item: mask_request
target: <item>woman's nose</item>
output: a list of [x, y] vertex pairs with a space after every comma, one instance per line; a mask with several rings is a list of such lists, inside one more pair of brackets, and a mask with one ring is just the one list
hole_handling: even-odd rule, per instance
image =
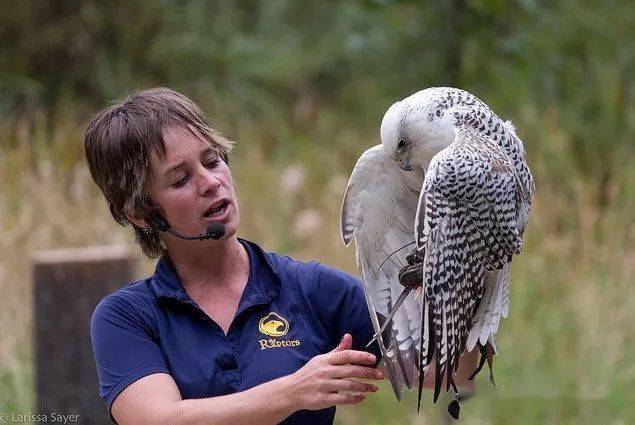
[[199, 176], [199, 191], [202, 196], [208, 193], [210, 190], [213, 191], [217, 190], [220, 186], [221, 182], [217, 175], [213, 171], [206, 168], [203, 166]]

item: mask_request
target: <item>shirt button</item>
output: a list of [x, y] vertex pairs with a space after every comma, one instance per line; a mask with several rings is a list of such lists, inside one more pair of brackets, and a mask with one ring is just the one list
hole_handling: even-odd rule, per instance
[[237, 364], [234, 355], [225, 354], [218, 357], [217, 362], [218, 364], [222, 369], [227, 370], [235, 369], [237, 368]]

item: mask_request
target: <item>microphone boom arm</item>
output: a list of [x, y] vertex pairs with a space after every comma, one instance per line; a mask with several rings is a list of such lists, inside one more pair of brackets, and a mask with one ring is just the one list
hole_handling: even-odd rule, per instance
[[164, 230], [180, 239], [187, 240], [203, 240], [212, 239], [217, 240], [221, 238], [225, 233], [225, 227], [222, 223], [218, 222], [211, 222], [207, 227], [206, 233], [202, 233], [196, 236], [187, 236], [179, 233], [175, 231], [168, 226]]

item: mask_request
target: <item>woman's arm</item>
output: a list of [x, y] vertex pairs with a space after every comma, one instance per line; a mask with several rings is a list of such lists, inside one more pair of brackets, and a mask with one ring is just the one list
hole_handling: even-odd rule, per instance
[[352, 338], [347, 334], [333, 351], [315, 357], [295, 373], [257, 386], [239, 393], [202, 399], [182, 400], [176, 384], [169, 374], [153, 374], [136, 381], [119, 394], [112, 406], [112, 414], [119, 424], [208, 424], [233, 423], [265, 425], [278, 423], [296, 411], [303, 409], [315, 410], [342, 404], [354, 404], [364, 400], [366, 392], [376, 392], [377, 385], [355, 381], [349, 378], [381, 379], [382, 375], [378, 370], [364, 365], [373, 365], [376, 359], [373, 354], [351, 350]]
[[112, 415], [120, 425], [137, 424], [205, 424], [250, 423], [271, 424], [279, 422], [292, 413], [288, 398], [271, 395], [277, 394], [284, 389], [284, 384], [278, 380], [268, 382], [248, 390], [236, 394], [200, 399], [182, 400], [180, 393], [172, 377], [167, 374], [153, 374], [136, 381], [124, 390], [114, 401], [112, 407]]

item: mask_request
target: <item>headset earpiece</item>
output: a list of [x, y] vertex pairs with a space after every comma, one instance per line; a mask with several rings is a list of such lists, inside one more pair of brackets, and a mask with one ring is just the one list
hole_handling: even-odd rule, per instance
[[148, 221], [150, 228], [156, 231], [166, 231], [169, 227], [169, 225], [157, 211], [151, 211], [149, 214]]

